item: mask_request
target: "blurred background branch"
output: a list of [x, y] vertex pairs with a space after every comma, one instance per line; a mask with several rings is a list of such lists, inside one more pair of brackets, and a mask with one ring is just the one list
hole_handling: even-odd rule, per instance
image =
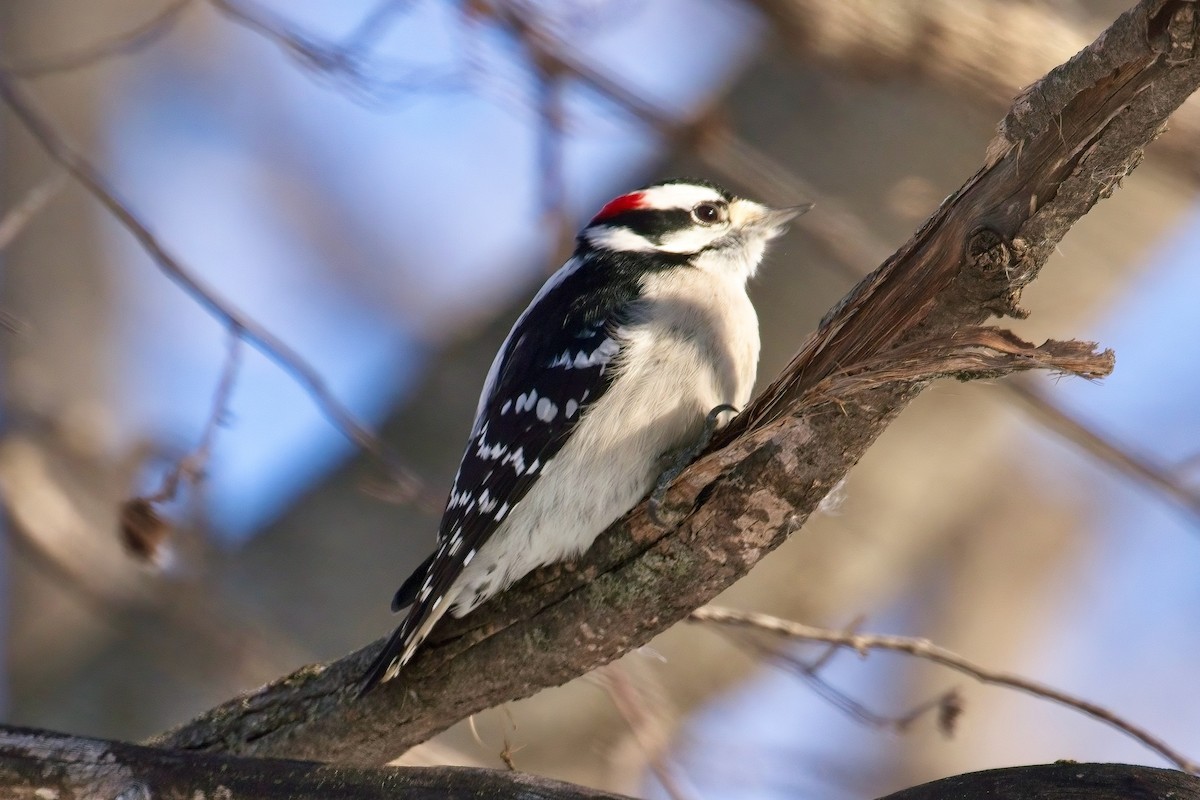
[[171, 753], [126, 743], [71, 736], [35, 730], [0, 726], [0, 788], [11, 798], [72, 797], [141, 798], [253, 797], [259, 800], [324, 800], [335, 797], [384, 798], [391, 800], [439, 800], [449, 797], [534, 797], [546, 800], [621, 800], [620, 796], [517, 772], [446, 767], [363, 769], [295, 761], [244, 759], [198, 754]]
[[[169, 253], [147, 226], [109, 186], [93, 165], [65, 142], [48, 119], [35, 108], [31, 99], [0, 64], [0, 97], [44, 147], [54, 160], [84, 186], [134, 237], [160, 268], [203, 308], [228, 329], [231, 335], [244, 340], [275, 362], [299, 384], [333, 424], [365, 452], [380, 460], [387, 468], [401, 495], [408, 499], [420, 499], [425, 491], [422, 481], [390, 452], [387, 446], [335, 397], [321, 374], [295, 350], [242, 311], [236, 309]], [[432, 498], [426, 497], [424, 501], [437, 506]]]

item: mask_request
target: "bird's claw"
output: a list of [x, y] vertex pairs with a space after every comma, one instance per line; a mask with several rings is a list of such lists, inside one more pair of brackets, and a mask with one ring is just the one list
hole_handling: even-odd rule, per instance
[[727, 412], [737, 413], [737, 408], [728, 404], [720, 404], [709, 411], [706, 416], [703, 429], [699, 437], [690, 445], [677, 451], [671, 459], [671, 463], [660, 475], [647, 503], [647, 513], [651, 522], [660, 528], [670, 527], [670, 522], [663, 517], [662, 509], [667, 490], [672, 482], [708, 447], [718, 426], [720, 415]]

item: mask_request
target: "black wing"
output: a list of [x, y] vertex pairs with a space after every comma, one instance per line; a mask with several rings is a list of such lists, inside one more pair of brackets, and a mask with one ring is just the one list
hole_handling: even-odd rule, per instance
[[619, 266], [591, 260], [575, 260], [553, 276], [513, 328], [493, 368], [440, 525], [437, 550], [404, 584], [393, 599], [393, 611], [412, 603], [407, 616], [369, 672], [363, 691], [394, 673], [428, 631], [422, 629], [446, 612], [441, 603], [464, 567], [538, 480], [545, 467], [566, 443], [584, 411], [608, 390], [613, 378], [613, 364], [622, 344], [616, 333], [640, 291], [632, 271], [626, 280], [613, 280], [622, 273]]

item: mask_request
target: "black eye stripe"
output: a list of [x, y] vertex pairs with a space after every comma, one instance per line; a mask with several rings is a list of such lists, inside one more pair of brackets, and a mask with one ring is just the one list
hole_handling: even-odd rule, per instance
[[602, 225], [612, 227], [625, 227], [655, 243], [661, 242], [662, 237], [670, 233], [691, 227], [693, 223], [690, 210], [678, 209], [661, 210], [649, 209], [639, 209], [618, 214], [604, 219]]

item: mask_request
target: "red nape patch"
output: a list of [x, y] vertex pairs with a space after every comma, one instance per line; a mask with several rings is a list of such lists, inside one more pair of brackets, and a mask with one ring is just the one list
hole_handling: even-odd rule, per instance
[[643, 207], [644, 192], [633, 192], [614, 199], [605, 205], [592, 219], [592, 223]]

